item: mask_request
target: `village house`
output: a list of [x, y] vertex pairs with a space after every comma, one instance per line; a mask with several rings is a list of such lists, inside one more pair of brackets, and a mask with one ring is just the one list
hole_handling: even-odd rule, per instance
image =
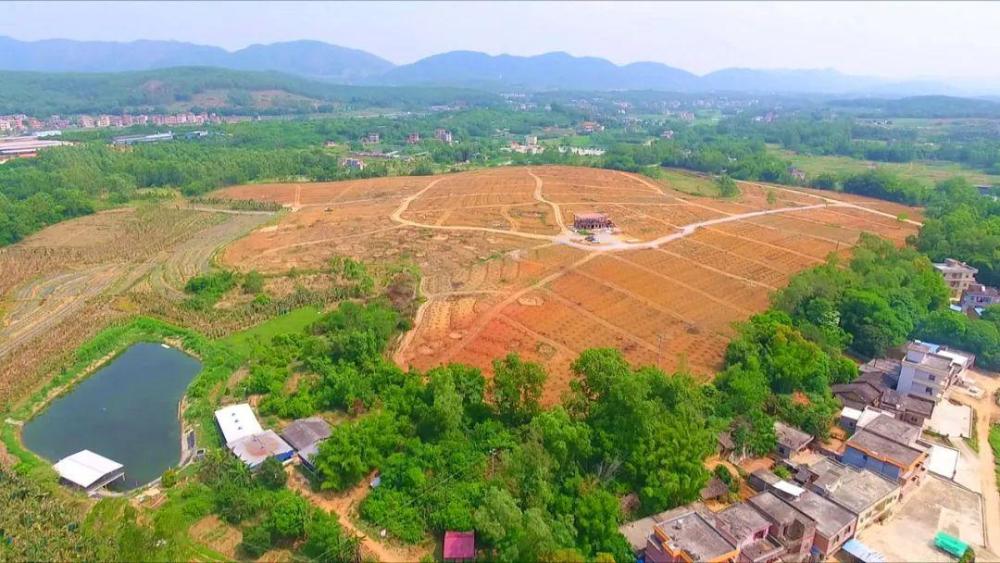
[[708, 563], [717, 562], [721, 563], [735, 561], [740, 553], [738, 547], [728, 540], [717, 530], [709, 518], [698, 511], [693, 510], [656, 524], [648, 537], [645, 552], [645, 560], [652, 563], [686, 563], [695, 561]]
[[783, 560], [794, 561], [803, 561], [807, 559], [811, 550], [815, 538], [816, 524], [810, 517], [792, 506], [771, 492], [764, 492], [748, 499], [747, 503], [770, 523], [768, 534], [771, 539], [783, 547], [784, 555]]
[[367, 145], [374, 144], [378, 144], [380, 141], [380, 134], [373, 132], [367, 135], [362, 139], [362, 143]]
[[475, 548], [475, 537], [474, 532], [446, 531], [443, 539], [442, 550], [442, 559], [445, 561], [473, 561], [476, 559]]
[[976, 283], [971, 285], [962, 293], [959, 307], [961, 311], [965, 312], [974, 311], [977, 316], [982, 314], [983, 310], [987, 307], [1000, 304], [1000, 289]]
[[906, 354], [901, 363], [899, 379], [896, 389], [899, 393], [916, 395], [930, 398], [937, 402], [941, 399], [945, 390], [971, 366], [973, 360], [970, 356], [947, 350], [930, 343], [912, 342], [907, 345]]
[[356, 158], [344, 158], [339, 161], [341, 166], [357, 170], [364, 170], [366, 166], [365, 162], [363, 160]]
[[574, 229], [581, 230], [608, 229], [614, 228], [614, 224], [606, 213], [591, 212], [589, 213], [574, 213], [574, 219], [573, 223]]
[[453, 142], [453, 137], [451, 132], [445, 129], [439, 129], [441, 128], [435, 130], [435, 138], [440, 141], [450, 144]]
[[[874, 359], [860, 367], [861, 375], [850, 383], [833, 385], [831, 391], [844, 407], [860, 411], [870, 407], [891, 413], [898, 419], [917, 426], [923, 426], [924, 422], [932, 416], [936, 401], [932, 398], [897, 391], [903, 363], [898, 359]], [[850, 424], [844, 428], [852, 432], [856, 429]]]
[[972, 284], [976, 283], [975, 276], [978, 272], [977, 268], [972, 267], [965, 263], [954, 259], [948, 258], [942, 263], [934, 263], [933, 266], [940, 272], [951, 291], [952, 299], [959, 299], [964, 291], [969, 288]]
[[779, 421], [775, 421], [774, 426], [774, 430], [777, 438], [776, 451], [781, 458], [787, 459], [800, 452], [806, 448], [812, 441], [813, 437], [806, 433]]
[[844, 543], [853, 537], [856, 523], [856, 518], [852, 513], [829, 500], [809, 490], [804, 490], [797, 494], [776, 493], [792, 506], [813, 520], [817, 524], [811, 552], [824, 560], [836, 553]]
[[721, 535], [738, 548], [739, 554], [737, 561], [748, 563], [764, 563], [778, 560], [785, 551], [784, 547], [774, 540], [768, 537], [771, 526], [770, 521], [748, 504], [740, 503], [731, 506], [715, 514], [715, 520], [716, 528]]
[[899, 500], [900, 489], [898, 484], [870, 471], [863, 471], [824, 457], [811, 465], [802, 467], [798, 474], [804, 478], [802, 484], [808, 489], [830, 500], [855, 515], [857, 521], [856, 532], [859, 532], [889, 513]]
[[416, 144], [420, 142], [420, 137], [419, 133], [415, 132], [408, 134], [407, 138], [406, 140], [407, 144]]
[[704, 487], [700, 490], [699, 495], [702, 501], [716, 500], [725, 499], [729, 494], [729, 488], [722, 480], [714, 476], [709, 479]]
[[263, 430], [250, 406], [244, 403], [221, 408], [215, 412], [215, 417], [227, 448], [250, 468], [255, 469], [269, 457], [275, 457], [283, 462], [290, 460], [293, 454], [293, 449], [272, 430]]
[[860, 429], [847, 441], [841, 459], [844, 464], [874, 472], [900, 484], [900, 498], [918, 485], [927, 471], [926, 463], [929, 455], [930, 445], [920, 441], [921, 429], [917, 427], [895, 419], [883, 413], [867, 424], [859, 424]]
[[281, 433], [281, 438], [294, 448], [301, 462], [306, 466], [313, 470], [313, 458], [318, 452], [319, 444], [331, 435], [331, 427], [321, 417], [312, 417], [296, 420], [287, 426]]

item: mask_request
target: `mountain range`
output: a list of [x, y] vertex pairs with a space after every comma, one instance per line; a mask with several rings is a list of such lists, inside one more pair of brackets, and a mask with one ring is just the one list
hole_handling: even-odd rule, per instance
[[256, 45], [230, 52], [218, 47], [171, 41], [142, 40], [124, 43], [54, 39], [28, 42], [0, 36], [0, 70], [59, 72], [115, 72], [185, 66], [210, 66], [241, 70], [278, 71], [343, 84], [402, 86], [445, 86], [497, 90], [651, 90], [685, 92], [732, 91], [770, 93], [798, 93], [848, 95], [892, 95], [963, 94], [962, 89], [934, 81], [896, 82], [870, 77], [846, 75], [834, 70], [767, 70], [743, 68], [724, 69], [701, 76], [657, 62], [637, 62], [621, 66], [597, 57], [577, 57], [559, 51], [535, 56], [492, 55], [471, 51], [454, 51], [431, 56], [400, 67], [369, 52], [308, 40]]

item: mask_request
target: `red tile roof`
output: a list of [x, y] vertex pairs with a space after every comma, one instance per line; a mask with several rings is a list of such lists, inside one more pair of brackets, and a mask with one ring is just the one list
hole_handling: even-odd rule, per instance
[[470, 560], [475, 558], [475, 541], [474, 532], [465, 532], [447, 531], [444, 536], [443, 551], [443, 559], [448, 560], [459, 560], [466, 559]]

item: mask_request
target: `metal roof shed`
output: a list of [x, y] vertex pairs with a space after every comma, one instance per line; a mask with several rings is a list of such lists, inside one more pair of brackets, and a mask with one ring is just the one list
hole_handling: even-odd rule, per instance
[[849, 539], [843, 546], [843, 550], [850, 554], [854, 559], [863, 563], [885, 563], [886, 560], [883, 554], [873, 550], [861, 542], [856, 539]]
[[54, 468], [62, 479], [90, 492], [102, 487], [115, 480], [124, 477], [124, 466], [121, 464], [88, 450], [83, 450], [62, 459], [55, 464]]
[[230, 446], [241, 439], [264, 432], [248, 403], [226, 406], [216, 411], [214, 415], [224, 437], [225, 443]]

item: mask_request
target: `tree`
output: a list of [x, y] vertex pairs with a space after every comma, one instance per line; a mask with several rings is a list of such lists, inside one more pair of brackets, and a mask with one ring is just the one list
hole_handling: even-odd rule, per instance
[[547, 375], [541, 365], [521, 360], [516, 354], [511, 353], [502, 360], [493, 360], [494, 376], [492, 382], [492, 391], [497, 410], [501, 418], [511, 424], [522, 424], [530, 420], [540, 409], [539, 401]]
[[252, 270], [245, 275], [241, 286], [244, 293], [249, 294], [258, 294], [263, 291], [264, 283], [264, 278], [262, 274], [256, 270]]
[[305, 526], [306, 541], [301, 548], [303, 555], [312, 560], [319, 561], [357, 561], [360, 556], [360, 538], [353, 536], [347, 536], [335, 517], [323, 510], [315, 509]]
[[310, 506], [304, 498], [290, 491], [283, 490], [278, 492], [272, 501], [266, 523], [275, 536], [286, 539], [299, 538], [305, 534], [305, 525]]
[[258, 558], [266, 552], [271, 549], [273, 541], [271, 530], [265, 525], [260, 524], [244, 529], [239, 549], [250, 557], [254, 559]]
[[283, 488], [287, 480], [287, 475], [285, 472], [283, 463], [275, 457], [271, 456], [264, 460], [259, 467], [255, 476], [255, 482], [265, 488], [275, 490]]
[[719, 190], [721, 197], [729, 198], [734, 197], [740, 194], [740, 191], [735, 181], [728, 175], [723, 174], [716, 179], [716, 184]]

